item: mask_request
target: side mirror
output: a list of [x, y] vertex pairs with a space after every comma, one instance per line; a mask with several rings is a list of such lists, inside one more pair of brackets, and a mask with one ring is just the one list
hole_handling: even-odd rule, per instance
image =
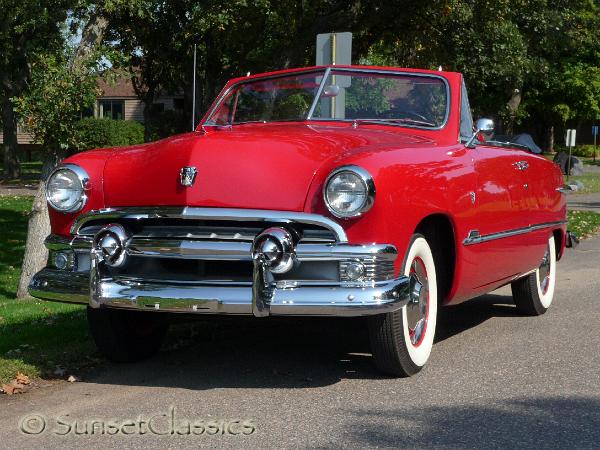
[[492, 119], [482, 118], [476, 121], [476, 130], [473, 135], [466, 144], [466, 147], [471, 148], [475, 147], [474, 143], [480, 133], [487, 139], [492, 138], [494, 131], [494, 123]]
[[322, 94], [320, 95], [324, 98], [336, 97], [339, 93], [340, 89], [339, 85], [329, 85], [324, 88]]

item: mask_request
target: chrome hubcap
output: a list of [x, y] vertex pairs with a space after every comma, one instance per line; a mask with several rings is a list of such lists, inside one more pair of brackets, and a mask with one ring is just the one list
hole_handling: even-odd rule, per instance
[[550, 248], [548, 247], [545, 252], [544, 256], [538, 270], [539, 275], [539, 279], [540, 289], [543, 294], [547, 293], [550, 283], [551, 261], [550, 252]]
[[428, 314], [429, 290], [429, 286], [427, 274], [423, 261], [419, 258], [415, 258], [411, 265], [409, 276], [410, 300], [406, 307], [407, 322], [410, 339], [412, 344], [416, 346], [420, 344], [426, 331]]

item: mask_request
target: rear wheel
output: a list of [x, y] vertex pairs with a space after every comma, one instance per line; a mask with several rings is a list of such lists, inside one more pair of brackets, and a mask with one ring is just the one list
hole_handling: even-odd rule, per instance
[[551, 236], [539, 267], [532, 273], [525, 277], [515, 281], [511, 285], [513, 298], [517, 307], [522, 313], [530, 315], [540, 315], [545, 313], [552, 303], [554, 294], [556, 278], [556, 250], [554, 236]]
[[436, 325], [438, 300], [437, 289], [436, 267], [430, 245], [424, 236], [416, 233], [411, 240], [407, 257], [401, 273], [409, 277], [410, 281], [410, 299], [408, 304], [398, 311], [369, 318], [369, 331], [372, 350], [375, 363], [379, 370], [394, 376], [411, 376], [420, 371], [429, 358], [433, 343]]
[[158, 313], [113, 309], [99, 309], [88, 307], [87, 314], [89, 328], [99, 352], [108, 359], [115, 362], [132, 362], [148, 358], [158, 352], [168, 328], [168, 319], [164, 314]]

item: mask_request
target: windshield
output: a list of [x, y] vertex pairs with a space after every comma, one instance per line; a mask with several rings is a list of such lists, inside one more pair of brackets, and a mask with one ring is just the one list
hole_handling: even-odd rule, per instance
[[266, 122], [320, 120], [360, 121], [432, 128], [438, 128], [444, 125], [447, 116], [448, 96], [445, 81], [436, 76], [345, 70], [341, 69], [288, 75], [272, 78], [251, 80], [237, 84], [227, 92], [207, 121], [206, 125], [232, 125], [253, 122]]

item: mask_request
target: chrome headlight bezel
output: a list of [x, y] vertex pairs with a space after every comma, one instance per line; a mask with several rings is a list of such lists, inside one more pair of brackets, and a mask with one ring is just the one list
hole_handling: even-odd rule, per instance
[[[77, 165], [71, 164], [65, 164], [58, 167], [52, 171], [45, 184], [45, 194], [48, 204], [55, 210], [65, 214], [78, 212], [82, 210], [86, 203], [88, 198], [86, 192], [89, 187], [89, 177], [86, 171]], [[62, 208], [53, 202], [52, 197], [49, 191], [51, 182], [54, 176], [63, 171], [68, 171], [75, 175], [74, 179], [78, 181], [78, 189], [80, 192], [79, 197], [76, 202], [67, 208]]]
[[[376, 191], [373, 178], [368, 171], [359, 166], [353, 165], [345, 165], [334, 169], [329, 175], [324, 183], [322, 192], [323, 200], [330, 213], [336, 217], [346, 219], [360, 216], [370, 210], [374, 204]], [[360, 181], [365, 192], [365, 197], [360, 207], [350, 212], [343, 212], [333, 207], [329, 201], [327, 193], [329, 184], [338, 176], [345, 173], [350, 173], [356, 176]]]

